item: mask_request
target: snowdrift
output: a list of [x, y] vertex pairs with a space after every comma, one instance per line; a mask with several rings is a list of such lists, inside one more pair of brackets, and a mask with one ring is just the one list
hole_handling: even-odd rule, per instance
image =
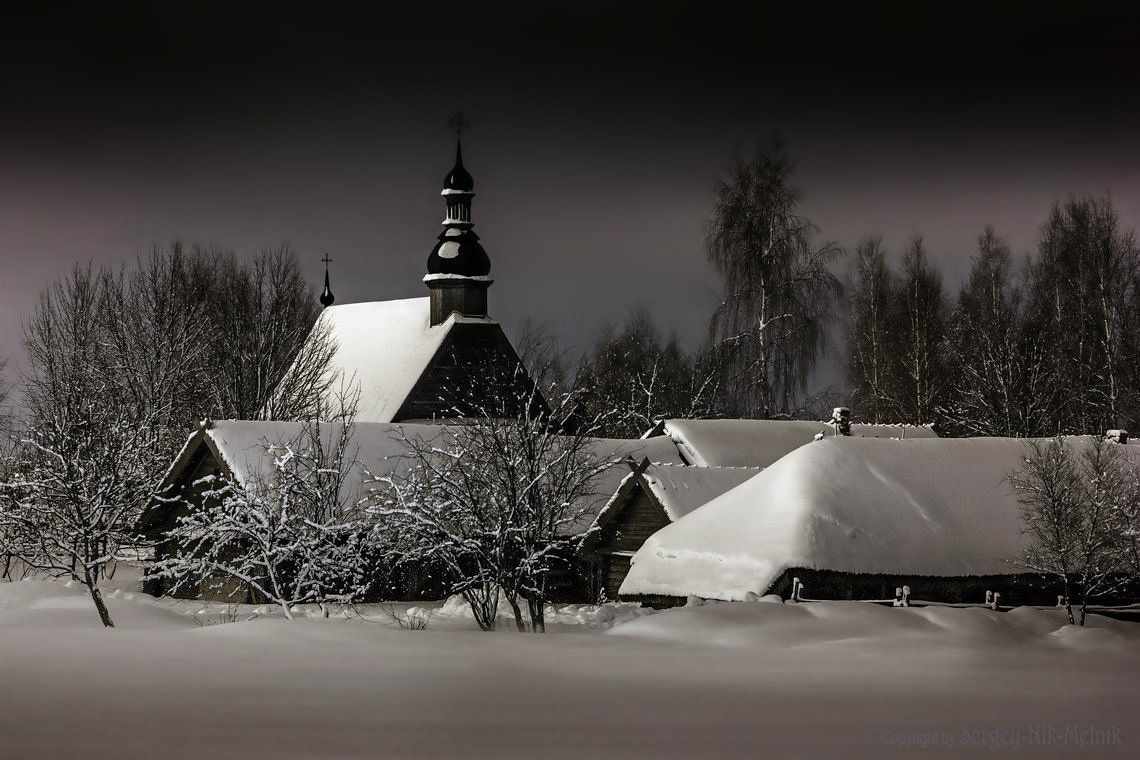
[[1140, 640], [1140, 625], [1091, 614], [1085, 629], [1068, 624], [1063, 610], [1021, 607], [1007, 613], [980, 608], [965, 609], [942, 606], [899, 608], [855, 602], [821, 602], [798, 604], [796, 603], [708, 604], [703, 606], [676, 608], [629, 620], [607, 632], [612, 636], [678, 644], [746, 649], [839, 648], [865, 654], [872, 648], [897, 654], [908, 648], [918, 653], [937, 647], [962, 647], [977, 652], [1034, 646], [1048, 648], [1119, 648], [1135, 652]]
[[829, 438], [797, 449], [751, 479], [653, 535], [633, 558], [633, 565], [621, 588], [621, 594], [694, 596], [741, 601], [750, 593], [764, 594], [786, 569], [801, 568], [857, 573], [879, 573], [953, 577], [1017, 573], [1015, 562], [1023, 553], [1019, 504], [1005, 477], [1024, 463], [1025, 440], [1003, 438], [902, 440], [862, 438]]

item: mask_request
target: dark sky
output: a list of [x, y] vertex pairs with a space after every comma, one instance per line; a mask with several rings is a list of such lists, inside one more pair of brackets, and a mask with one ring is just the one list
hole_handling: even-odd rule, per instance
[[6, 25], [0, 73], [0, 353], [19, 358], [20, 325], [41, 287], [75, 261], [119, 262], [173, 239], [217, 244], [245, 254], [286, 240], [300, 252], [316, 285], [323, 252], [330, 252], [338, 303], [426, 295], [420, 279], [442, 217], [440, 182], [452, 163], [454, 137], [444, 122], [459, 107], [476, 122], [464, 139], [466, 163], [476, 179], [475, 221], [492, 260], [491, 311], [511, 329], [530, 316], [577, 346], [641, 305], [690, 344], [702, 338], [719, 287], [700, 247], [716, 179], [739, 153], [779, 131], [796, 163], [804, 210], [825, 236], [848, 246], [874, 232], [895, 252], [911, 234], [922, 233], [952, 288], [966, 269], [976, 235], [992, 222], [1020, 254], [1030, 250], [1050, 204], [1070, 193], [1111, 193], [1128, 225], [1140, 220], [1140, 76], [1135, 15], [1103, 6], [1094, 13], [1045, 3], [930, 11], [899, 3], [868, 10], [790, 14], [709, 4], [578, 5], [573, 12], [486, 10], [486, 3], [433, 4], [421, 15], [314, 17], [314, 10], [287, 17], [267, 6], [262, 17], [238, 17], [226, 7], [131, 19], [68, 16]]

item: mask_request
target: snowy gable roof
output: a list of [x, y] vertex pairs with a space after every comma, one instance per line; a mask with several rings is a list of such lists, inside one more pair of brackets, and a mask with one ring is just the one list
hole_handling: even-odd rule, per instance
[[[802, 445], [813, 442], [818, 433], [827, 437], [836, 435], [834, 428], [828, 423], [803, 421], [720, 419], [716, 420], [666, 420], [662, 427], [663, 433], [673, 439], [688, 462], [697, 466], [748, 467], [766, 467]], [[937, 438], [932, 428], [925, 426], [854, 424], [851, 437], [893, 438]]]
[[737, 467], [690, 467], [665, 464], [649, 464], [642, 476], [653, 495], [663, 508], [670, 520], [675, 521], [754, 476], [759, 472], [759, 468]]
[[[212, 422], [191, 435], [163, 482], [163, 490], [176, 482], [190, 463], [192, 454], [201, 446], [207, 446], [238, 484], [246, 488], [256, 486], [274, 473], [276, 457], [287, 447], [300, 442], [305, 445], [306, 423], [224, 420]], [[448, 434], [452, 427], [427, 424], [358, 422], [355, 426], [349, 445], [348, 459], [355, 460], [345, 481], [346, 499], [364, 495], [369, 473], [378, 476], [389, 474], [398, 468], [408, 450], [405, 438], [429, 441]], [[664, 436], [655, 439], [635, 440], [595, 438], [588, 443], [594, 455], [600, 459], [642, 459], [679, 465], [682, 461], [672, 441]], [[596, 485], [599, 495], [611, 494], [628, 470], [623, 466], [614, 466], [600, 476]], [[327, 451], [340, 435], [342, 427], [335, 423], [321, 423], [321, 439]]]
[[1026, 440], [1000, 438], [908, 440], [840, 438], [821, 441], [797, 449], [746, 482], [654, 534], [637, 553], [621, 589], [621, 594], [654, 594], [740, 600], [749, 592], [763, 594], [787, 569], [802, 568], [858, 573], [893, 573], [926, 576], [965, 576], [1014, 573], [1023, 550], [1019, 504], [1005, 477], [1024, 462]]
[[430, 326], [430, 297], [331, 306], [323, 311], [320, 321], [327, 325], [337, 348], [330, 367], [331, 375], [359, 387], [360, 395], [357, 416], [358, 422], [391, 422], [455, 324], [461, 322], [496, 323], [489, 319], [464, 317], [454, 314], [437, 326]]

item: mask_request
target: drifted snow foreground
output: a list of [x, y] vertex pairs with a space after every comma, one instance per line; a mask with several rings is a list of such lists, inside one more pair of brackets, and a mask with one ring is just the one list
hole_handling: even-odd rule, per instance
[[[151, 598], [129, 591], [129, 578], [105, 590], [119, 629], [102, 629], [82, 590], [43, 580], [0, 584], [0, 757], [277, 757], [546, 757], [881, 757], [933, 734], [972, 739], [976, 751], [1036, 726], [1117, 726], [1123, 744], [1097, 747], [1084, 756], [1132, 757], [1140, 737], [1131, 720], [1140, 688], [1140, 626], [1093, 616], [1087, 629], [1065, 626], [1061, 612], [1026, 608], [1003, 614], [981, 609], [883, 607], [857, 603], [723, 603], [639, 615], [630, 605], [558, 608], [546, 636], [480, 632], [455, 601], [435, 608], [429, 630], [416, 631], [339, 616], [284, 621], [279, 614], [244, 606], [235, 617], [224, 605]], [[1031, 757], [1070, 755], [1076, 747], [1064, 744], [1025, 747]], [[365, 613], [381, 620], [378, 607]]]

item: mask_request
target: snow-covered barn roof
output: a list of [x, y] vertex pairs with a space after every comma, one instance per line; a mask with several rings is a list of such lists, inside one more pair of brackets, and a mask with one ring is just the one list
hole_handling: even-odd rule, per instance
[[[802, 421], [720, 419], [716, 420], [672, 420], [664, 420], [653, 432], [666, 435], [673, 439], [688, 463], [698, 466], [747, 467], [766, 467], [802, 445], [813, 442], [818, 433], [826, 437], [835, 436], [835, 430], [829, 423]], [[937, 438], [933, 429], [928, 426], [853, 424], [851, 437], [890, 438]]]
[[[163, 493], [178, 482], [201, 448], [206, 447], [222, 466], [225, 475], [244, 487], [252, 487], [274, 472], [276, 455], [305, 436], [307, 423], [224, 420], [206, 423], [191, 435], [165, 477], [158, 492]], [[358, 422], [355, 426], [349, 446], [349, 458], [356, 461], [345, 480], [346, 498], [363, 494], [368, 474], [383, 475], [390, 473], [398, 466], [408, 448], [403, 438], [429, 440], [447, 434], [451, 427], [427, 424]], [[665, 436], [652, 439], [591, 439], [590, 445], [597, 458], [638, 459], [680, 465], [682, 461], [673, 442]], [[614, 466], [602, 475], [596, 485], [599, 494], [612, 494], [628, 470], [623, 466]], [[338, 423], [321, 423], [321, 437], [327, 449], [340, 436], [341, 428]], [[151, 505], [152, 510], [163, 508], [161, 501]]]
[[840, 438], [820, 441], [793, 451], [754, 477], [654, 534], [634, 556], [632, 567], [621, 588], [621, 594], [688, 595], [741, 601], [750, 591], [762, 595], [787, 569], [804, 568], [856, 573], [892, 573], [927, 576], [969, 576], [1014, 573], [1023, 548], [1019, 505], [1006, 477], [1024, 464], [1026, 440], [1002, 438], [899, 440]]
[[332, 377], [346, 381], [359, 388], [360, 396], [356, 419], [360, 422], [391, 422], [456, 323], [498, 324], [491, 319], [452, 315], [441, 324], [430, 326], [430, 297], [405, 299], [330, 306], [322, 312], [320, 322], [327, 325], [337, 348], [330, 367]]
[[643, 473], [643, 478], [653, 495], [662, 506], [671, 520], [676, 521], [720, 495], [748, 480], [759, 472], [759, 468], [743, 467], [689, 467], [666, 464], [650, 464]]
[[[758, 473], [760, 468], [734, 467], [730, 468], [710, 467], [693, 467], [675, 464], [651, 462], [633, 466], [633, 470], [624, 477], [603, 511], [599, 516], [599, 521], [604, 521], [610, 512], [621, 509], [624, 498], [635, 484], [643, 483], [671, 521], [675, 521], [718, 496], [734, 488]], [[657, 438], [644, 440], [661, 440]]]

